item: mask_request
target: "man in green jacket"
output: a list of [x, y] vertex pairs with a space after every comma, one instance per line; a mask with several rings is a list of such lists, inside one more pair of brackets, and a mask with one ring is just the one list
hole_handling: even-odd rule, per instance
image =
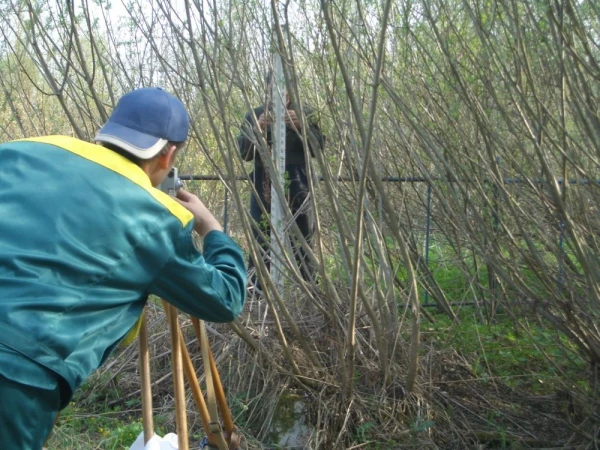
[[[124, 95], [92, 144], [65, 136], [52, 136], [14, 141], [0, 145], [0, 449], [39, 450], [48, 436], [58, 411], [67, 405], [73, 393], [93, 371], [99, 368], [140, 317], [149, 293], [159, 296], [186, 313], [212, 322], [229, 322], [240, 313], [244, 303], [246, 278], [243, 255], [238, 245], [226, 235], [213, 215], [195, 195], [179, 190], [176, 199], [156, 189], [173, 167], [177, 154], [187, 139], [189, 118], [183, 103], [162, 89], [142, 88]], [[194, 246], [193, 231], [203, 238], [203, 252]]]

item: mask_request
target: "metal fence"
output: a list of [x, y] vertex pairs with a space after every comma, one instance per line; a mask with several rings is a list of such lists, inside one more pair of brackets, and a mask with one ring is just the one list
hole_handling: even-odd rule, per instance
[[[422, 184], [426, 185], [425, 204], [425, 215], [423, 227], [424, 231], [424, 263], [426, 268], [430, 270], [430, 263], [432, 236], [432, 195], [433, 191], [432, 183], [449, 180], [440, 178], [410, 177], [390, 177], [381, 177], [381, 182], [392, 183], [403, 183]], [[484, 183], [489, 184], [493, 190], [493, 207], [491, 213], [492, 226], [496, 229], [500, 226], [498, 188], [495, 183], [485, 180]], [[532, 179], [506, 178], [502, 181], [506, 185], [540, 185], [548, 183], [548, 180], [540, 179], [530, 180]], [[230, 205], [229, 192], [226, 188], [224, 192], [223, 215], [222, 222], [224, 230], [227, 234], [230, 215], [229, 209]], [[180, 179], [186, 181], [222, 181], [223, 179], [216, 175], [180, 175]], [[564, 250], [565, 240], [563, 223], [557, 224], [558, 232], [557, 245], [562, 256]], [[600, 185], [600, 180], [583, 180], [569, 179], [567, 185]], [[557, 264], [557, 282], [560, 286], [563, 282], [563, 275], [562, 258], [559, 256]], [[423, 296], [424, 306], [434, 306], [438, 303], [430, 303], [430, 293], [424, 290]], [[488, 281], [488, 288], [492, 296], [497, 287], [492, 276]], [[348, 177], [337, 177], [333, 181], [344, 182], [358, 181], [358, 178]], [[552, 182], [557, 182], [561, 188], [565, 184], [563, 178], [558, 178]], [[248, 181], [248, 176], [235, 176], [235, 180]], [[323, 181], [323, 177], [317, 177], [318, 181]], [[471, 182], [475, 180], [468, 180], [464, 182]]]

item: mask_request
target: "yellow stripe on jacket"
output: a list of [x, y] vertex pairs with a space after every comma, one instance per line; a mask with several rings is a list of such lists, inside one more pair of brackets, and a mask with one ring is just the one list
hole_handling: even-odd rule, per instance
[[56, 146], [75, 154], [100, 165], [127, 178], [151, 194], [155, 199], [166, 207], [181, 223], [185, 227], [193, 219], [193, 215], [189, 211], [168, 195], [152, 186], [150, 180], [145, 172], [139, 167], [124, 157], [108, 149], [101, 146], [83, 141], [72, 137], [55, 135], [56, 136], [48, 136], [22, 139], [22, 141], [27, 141], [44, 143]]

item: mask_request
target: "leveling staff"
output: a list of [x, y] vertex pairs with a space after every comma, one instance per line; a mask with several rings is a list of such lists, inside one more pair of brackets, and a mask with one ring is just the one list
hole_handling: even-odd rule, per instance
[[[246, 278], [242, 251], [223, 231], [214, 216], [195, 195], [181, 190], [175, 199], [156, 189], [172, 168], [178, 152], [187, 138], [190, 119], [182, 102], [161, 89], [145, 88], [130, 92], [121, 98], [108, 121], [96, 136], [97, 145], [64, 136], [53, 136], [15, 141], [0, 145], [0, 449], [40, 450], [48, 434], [58, 411], [67, 405], [73, 393], [92, 372], [100, 366], [138, 320], [149, 294], [160, 296], [181, 310], [196, 317], [215, 322], [231, 322], [240, 312], [244, 304]], [[203, 237], [203, 254], [194, 247], [192, 230]]]

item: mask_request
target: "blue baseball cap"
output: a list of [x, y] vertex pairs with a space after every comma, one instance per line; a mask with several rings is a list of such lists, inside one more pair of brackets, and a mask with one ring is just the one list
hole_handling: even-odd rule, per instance
[[101, 143], [109, 143], [119, 147], [141, 159], [149, 159], [158, 154], [168, 141], [177, 142], [183, 142], [187, 140], [189, 125], [189, 116], [183, 103], [177, 98], [160, 88], [142, 88], [130, 92], [121, 97], [108, 120], [95, 137], [95, 141]]

